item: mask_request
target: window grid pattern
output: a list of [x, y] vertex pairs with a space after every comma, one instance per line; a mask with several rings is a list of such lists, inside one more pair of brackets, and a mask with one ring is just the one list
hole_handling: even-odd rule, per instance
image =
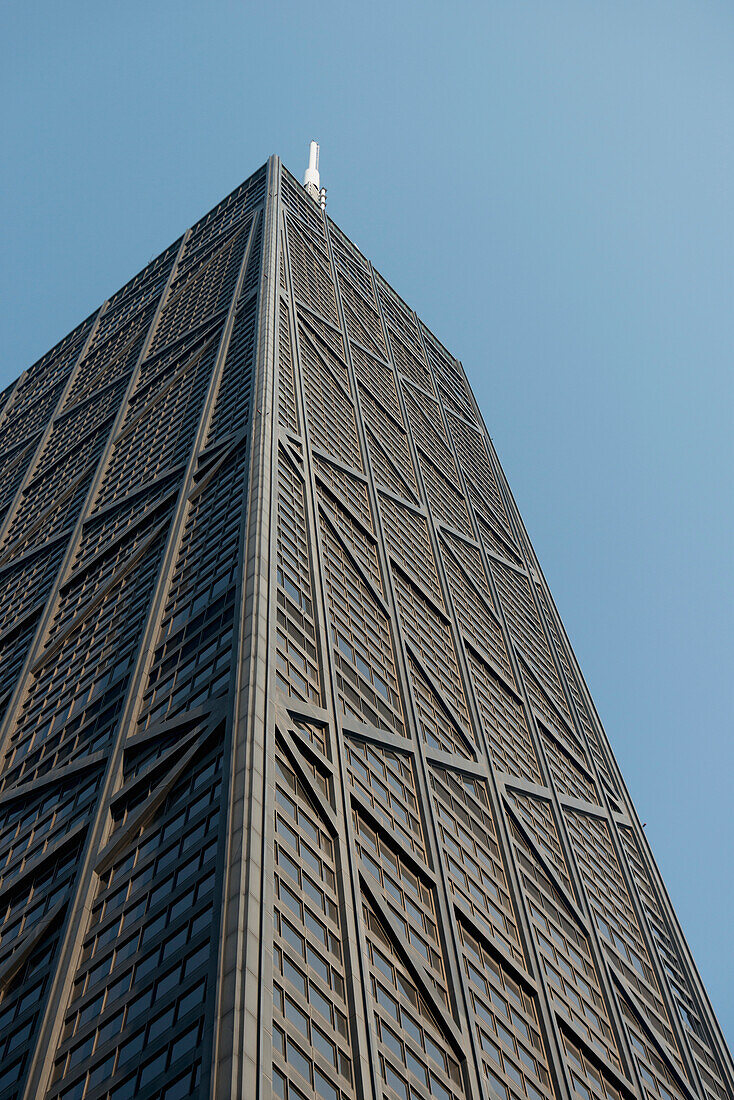
[[[5, 430], [10, 415], [14, 417], [24, 409], [29, 407], [37, 396], [69, 371], [72, 363], [77, 357], [96, 319], [96, 311], [79, 325], [28, 368], [13, 387], [2, 426]], [[168, 252], [172, 263], [178, 245], [173, 245]]]
[[[401, 461], [401, 467], [396, 466], [395, 455], [390, 453], [380, 440], [379, 435], [368, 426], [366, 432], [370, 462], [375, 480], [378, 485], [390, 490], [398, 496], [413, 503], [417, 502], [417, 491], [413, 469], [408, 456], [407, 437], [401, 430], [397, 431], [394, 423], [385, 418], [385, 429], [394, 435], [399, 446], [398, 457]], [[365, 400], [363, 395], [362, 400], [363, 411], [369, 412], [369, 399]]]
[[517, 813], [523, 823], [529, 831], [542, 854], [550, 863], [562, 883], [571, 894], [571, 886], [567, 868], [557, 831], [550, 803], [546, 800], [529, 796], [514, 790], [508, 790], [506, 797]]
[[[87, 494], [92, 475], [107, 438], [108, 422], [101, 425], [66, 456], [66, 461], [58, 465], [42, 480], [34, 480], [25, 490], [10, 524], [7, 545], [4, 549], [9, 557], [17, 558], [29, 553], [40, 551], [45, 544], [71, 533]], [[34, 598], [39, 598], [40, 592], [34, 591]]]
[[[14, 411], [16, 415], [9, 419], [0, 435], [1, 455], [13, 448], [21, 441], [29, 441], [40, 434], [49, 421], [57, 404], [68, 375], [73, 365], [73, 356], [64, 373], [45, 388], [24, 396], [25, 400], [19, 397], [16, 401]], [[22, 419], [17, 415], [22, 412]], [[28, 408], [22, 408], [27, 404]]]
[[534, 934], [540, 955], [543, 978], [554, 1009], [573, 1024], [576, 1030], [586, 1037], [588, 1044], [618, 1069], [621, 1065], [598, 974], [586, 935], [569, 916], [567, 908], [558, 890], [548, 878], [514, 827], [511, 831], [519, 871], [526, 895]]
[[[393, 419], [389, 413], [365, 386], [360, 386], [360, 402], [365, 424], [373, 439], [371, 450], [372, 461], [378, 463], [376, 475], [388, 488], [392, 488], [402, 496], [406, 496], [406, 485], [410, 495], [414, 496], [418, 492], [406, 433], [401, 417]], [[390, 461], [384, 456], [389, 456]]]
[[229, 305], [247, 242], [250, 225], [246, 223], [222, 244], [216, 244], [207, 256], [193, 261], [188, 270], [182, 270], [173, 284], [168, 302], [161, 316], [151, 348], [153, 354], [179, 340], [211, 317], [224, 311]]
[[[104, 423], [112, 410], [117, 411], [131, 365], [131, 356], [128, 360], [130, 367], [127, 371], [123, 369], [114, 382], [97, 389], [83, 400], [70, 405], [66, 402], [57, 414], [53, 422], [49, 438], [42, 451], [34, 475], [34, 481], [46, 475], [46, 467], [56, 468], [66, 455], [67, 451], [75, 445], [99, 424]], [[140, 341], [135, 341], [131, 350], [138, 350]]]
[[411, 312], [386, 283], [376, 275], [379, 302], [386, 322], [392, 355], [399, 373], [428, 392], [433, 393], [433, 385], [431, 373], [423, 357], [420, 333]]
[[231, 672], [234, 611], [242, 486], [246, 478], [246, 448], [243, 442], [232, 455], [231, 461], [194, 500], [189, 508], [172, 576], [138, 720], [140, 730], [172, 717], [185, 709], [190, 710], [227, 691]]
[[[11, 520], [4, 546], [5, 555], [14, 554], [21, 568], [10, 562], [0, 576], [0, 604], [6, 628], [3, 634], [2, 665], [6, 684], [10, 686], [19, 670], [33, 632], [29, 622], [29, 613], [34, 606], [38, 611], [49, 591], [67, 544], [60, 539], [64, 532], [69, 535], [86, 495], [94, 462], [104, 441], [104, 424], [97, 434], [84, 440], [85, 447], [70, 448], [65, 456], [54, 453], [47, 447], [41, 457]], [[70, 342], [64, 360], [64, 369], [67, 375], [69, 365], [81, 350], [81, 343], [89, 328], [88, 324]], [[88, 352], [77, 378], [85, 377], [92, 352]], [[39, 556], [43, 543], [57, 539], [43, 557]], [[74, 393], [73, 387], [67, 398], [67, 406]], [[46, 376], [45, 370], [41, 375], [41, 382]]]
[[491, 555], [496, 555], [521, 567], [523, 563], [519, 551], [510, 542], [506, 532], [500, 533], [495, 517], [490, 518], [486, 513], [486, 509], [478, 492], [471, 482], [467, 479], [469, 487], [468, 492], [474, 508], [480, 539], [486, 551]]
[[493, 764], [498, 771], [540, 783], [541, 775], [534, 746], [528, 730], [523, 708], [517, 697], [513, 696], [489, 666], [469, 649], [467, 655], [483, 728], [489, 744]]
[[323, 226], [306, 226], [292, 208], [288, 212], [288, 238], [290, 265], [295, 294], [298, 300], [338, 328], [336, 302]]
[[374, 395], [380, 406], [388, 411], [393, 419], [400, 421], [401, 415], [394, 375], [391, 367], [381, 359], [369, 353], [357, 344], [350, 344], [351, 353], [357, 379], [361, 390]]
[[430, 771], [440, 836], [451, 892], [458, 897], [493, 938], [499, 941], [510, 956], [519, 962], [523, 961], [516, 921], [495, 826], [490, 809], [485, 781], [451, 773], [434, 766]]
[[297, 730], [299, 735], [315, 747], [324, 758], [329, 759], [331, 755], [331, 748], [328, 728], [319, 722], [309, 721], [301, 717], [291, 717], [291, 724], [288, 728]]
[[365, 904], [363, 916], [366, 931], [371, 993], [374, 1007], [374, 1028], [378, 1043], [378, 1059], [385, 1095], [392, 1100], [428, 1100], [431, 1096], [444, 1100], [457, 1100], [465, 1095], [460, 1065], [437, 1020], [417, 987], [388, 934], [373, 911]]
[[260, 169], [224, 199], [193, 226], [190, 241], [183, 258], [185, 264], [189, 257], [198, 255], [203, 249], [210, 247], [261, 205], [265, 197], [266, 173], [264, 169]]
[[409, 865], [398, 850], [377, 831], [370, 826], [357, 810], [352, 813], [356, 847], [362, 867], [373, 877], [382, 889], [387, 907], [395, 924], [399, 929], [401, 942], [408, 945], [419, 956], [429, 975], [437, 994], [444, 1003], [448, 1003], [445, 972], [440, 943], [433, 887]]
[[[56, 794], [14, 801], [0, 821], [0, 895], [4, 896], [13, 891], [38, 864], [53, 858], [59, 843], [59, 836], [62, 825], [65, 832], [72, 833], [79, 822], [85, 822], [98, 787], [98, 781], [96, 777], [77, 784], [73, 796], [61, 803]], [[14, 937], [9, 928], [3, 928], [0, 948], [5, 949]], [[24, 929], [18, 926], [18, 934]]]
[[180, 237], [172, 245], [153, 260], [110, 298], [106, 308], [94, 333], [90, 347], [95, 352], [101, 347], [109, 347], [112, 340], [115, 345], [121, 333], [134, 327], [131, 322], [137, 323], [141, 315], [147, 312], [152, 302], [158, 300], [168, 277], [175, 265], [179, 270], [184, 238]]
[[306, 399], [306, 414], [311, 441], [326, 453], [361, 471], [361, 458], [352, 400], [333, 368], [335, 363], [340, 371], [344, 369], [332, 356], [331, 367], [327, 365], [307, 336], [300, 336], [301, 359]]
[[130, 538], [131, 528], [148, 526], [167, 511], [176, 482], [175, 477], [168, 474], [145, 486], [120, 493], [117, 499], [104, 509], [93, 509], [88, 515], [83, 525], [75, 555], [75, 567], [88, 570], [90, 563], [95, 563], [112, 554], [121, 541]]
[[581, 708], [577, 703], [577, 710], [595, 766], [610, 797], [612, 808], [618, 810], [622, 810], [616, 783], [612, 778], [608, 760], [585, 708]]
[[464, 725], [468, 727], [468, 716], [465, 699], [459, 675], [451, 633], [448, 626], [414, 585], [395, 570], [393, 578], [397, 601], [403, 627], [408, 641], [413, 647], [430, 675], [445, 694], [455, 714]]
[[512, 542], [511, 530], [500, 492], [485, 449], [481, 434], [462, 419], [449, 414], [448, 418], [461, 466], [466, 478], [472, 503], [481, 513], [487, 513], [491, 522], [499, 525], [506, 539]]
[[[285, 302], [281, 301], [279, 307], [279, 360], [278, 371], [279, 393], [279, 409], [280, 427], [295, 435], [299, 435], [299, 421], [295, 395], [295, 383], [288, 307]], [[284, 263], [279, 269], [284, 272]]]
[[[432, 380], [423, 358], [422, 351], [418, 337], [412, 333], [404, 322], [406, 318], [402, 317], [399, 321], [388, 314], [387, 321], [389, 343], [396, 368], [402, 377], [432, 392]], [[384, 296], [381, 292], [380, 299], [384, 310]]]
[[528, 581], [526, 577], [494, 561], [491, 567], [498, 586], [500, 598], [508, 623], [510, 633], [529, 664], [535, 671], [545, 689], [567, 722], [571, 721], [567, 704], [551, 656], [538, 614], [532, 599]]
[[580, 798], [592, 804], [598, 804], [599, 800], [594, 784], [587, 770], [574, 754], [572, 755], [567, 745], [560, 746], [554, 738], [545, 732], [541, 723], [539, 723], [546, 756], [557, 790], [561, 793]]
[[[30, 784], [51, 776], [58, 767], [104, 749], [109, 745], [126, 692], [130, 666], [159, 562], [162, 541], [158, 538], [139, 562], [135, 585], [110, 587], [86, 629], [72, 630], [53, 661], [46, 661], [36, 677], [11, 739], [1, 781], [6, 791], [31, 789]], [[96, 804], [91, 800], [79, 814], [75, 826], [62, 811], [52, 820], [53, 835], [45, 842], [40, 880], [34, 887], [34, 905], [28, 896], [23, 907], [35, 918], [50, 911], [52, 903], [68, 901], [76, 878], [79, 855], [78, 845]], [[30, 1046], [48, 985], [45, 980], [25, 1026]], [[52, 797], [63, 807], [72, 794], [64, 781], [56, 783]], [[76, 590], [73, 586], [65, 607], [63, 601], [57, 620], [63, 627], [65, 610], [73, 618]], [[15, 1097], [27, 1061], [22, 1059], [15, 1090], [7, 1095]], [[71, 848], [64, 847], [67, 836], [77, 841]], [[87, 583], [94, 586], [95, 574], [86, 576]], [[120, 562], [119, 552], [112, 560]]]
[[344, 235], [333, 222], [329, 219], [329, 235], [335, 254], [337, 273], [346, 275], [351, 281], [370, 309], [376, 312], [378, 308], [372, 284], [370, 263]]
[[314, 467], [317, 480], [328, 487], [335, 498], [342, 500], [344, 504], [350, 511], [369, 531], [373, 531], [373, 524], [366, 483], [354, 474], [347, 472], [314, 454]]
[[563, 1041], [574, 1094], [584, 1100], [622, 1100], [624, 1094], [611, 1082], [606, 1074], [583, 1052], [581, 1048], [564, 1034]]
[[296, 312], [298, 317], [299, 331], [307, 332], [316, 342], [317, 348], [326, 348], [341, 366], [335, 370], [337, 377], [341, 378], [343, 371], [343, 362], [345, 354], [345, 345], [340, 329], [331, 322], [325, 320], [322, 316], [307, 309], [296, 298], [297, 304]]
[[448, 477], [443, 469], [439, 468], [425, 452], [421, 452], [419, 458], [430, 506], [438, 519], [453, 528], [467, 535], [472, 534], [465, 500], [462, 493], [452, 480]]
[[427, 865], [428, 860], [423, 833], [413, 765], [408, 756], [382, 748], [354, 738], [345, 738], [345, 748], [350, 783], [370, 805], [376, 818], [391, 831], [400, 845], [411, 851]]
[[[26, 558], [43, 552], [53, 558], [60, 543], [66, 545], [88, 493], [94, 473], [95, 465], [106, 442], [104, 433], [101, 429], [92, 440], [86, 440], [90, 448], [74, 457], [74, 469], [72, 477], [59, 478], [59, 492], [42, 508], [25, 507], [25, 501], [21, 502], [23, 511], [14, 527], [17, 538], [5, 548], [3, 556], [9, 578], [14, 561], [22, 560], [24, 568], [27, 563]], [[32, 587], [27, 593], [35, 602], [41, 597], [42, 591]]]
[[386, 494], [381, 493], [379, 497], [380, 511], [387, 544], [390, 552], [402, 568], [409, 568], [435, 598], [440, 607], [444, 606], [433, 552], [430, 544], [427, 521], [415, 512], [395, 501]]
[[644, 1093], [651, 1100], [655, 1100], [659, 1097], [663, 1100], [679, 1100], [683, 1095], [666, 1064], [659, 1056], [654, 1046], [645, 1035], [639, 1024], [637, 1019], [623, 998], [621, 1002], [621, 1009], [639, 1073], [642, 1080]]
[[565, 680], [573, 700], [575, 711], [598, 770], [608, 790], [613, 796], [617, 796], [617, 787], [612, 777], [608, 761], [601, 747], [597, 734], [582, 696], [576, 677], [570, 667], [555, 620], [544, 593], [536, 586], [544, 617], [553, 641], [554, 648], [557, 654], [565, 675]]
[[513, 976], [505, 965], [460, 922], [460, 934], [463, 950], [463, 962], [482, 1056], [483, 1070], [492, 1093], [509, 1100], [537, 1100], [541, 1097], [553, 1096], [544, 1048], [539, 1028], [533, 999]]
[[467, 382], [458, 363], [425, 326], [421, 324], [421, 328], [426, 354], [444, 405], [458, 409], [461, 415], [471, 420], [474, 418], [474, 408]]
[[[41, 777], [57, 766], [108, 746], [124, 699], [134, 656], [160, 562], [163, 545], [162, 535], [155, 533], [157, 527], [134, 532], [96, 570], [83, 574], [62, 600], [50, 637], [59, 636], [59, 648], [53, 660], [47, 659], [35, 674], [5, 753], [1, 783], [3, 788]], [[121, 565], [152, 537], [153, 541], [138, 564], [134, 586], [117, 579]], [[102, 588], [104, 592], [92, 615], [84, 613]]]
[[502, 670], [510, 682], [514, 682], [500, 624], [496, 616], [484, 573], [478, 549], [446, 534], [443, 541], [450, 547], [442, 553], [448, 584], [464, 639], [471, 645], [486, 653]]
[[[254, 366], [257, 296], [246, 299], [242, 298], [235, 314], [234, 325], [222, 373], [220, 385], [208, 428], [206, 445], [211, 446], [233, 433], [247, 430], [251, 416], [250, 401]], [[260, 263], [260, 252], [253, 248], [247, 272], [258, 271]]]
[[653, 1026], [679, 1058], [675, 1042], [639, 926], [614, 852], [606, 822], [567, 809], [565, 816], [578, 865], [585, 884], [596, 924], [605, 946], [612, 952], [627, 980], [638, 993]]
[[19, 381], [17, 378], [7, 386], [0, 394], [0, 422], [2, 422], [6, 411], [11, 403], [11, 399], [18, 386]]
[[40, 432], [29, 441], [23, 442], [17, 445], [10, 451], [0, 456], [0, 518], [4, 518], [23, 479], [27, 468], [31, 461], [36, 446], [40, 439]]
[[139, 408], [133, 398], [133, 415], [125, 426], [113, 454], [100, 491], [97, 507], [103, 507], [118, 496], [123, 486], [138, 486], [152, 480], [162, 472], [183, 461], [189, 453], [198, 424], [217, 350], [218, 340], [212, 337], [204, 352], [193, 356], [191, 365], [184, 364], [155, 396], [146, 393]]
[[0, 436], [0, 452], [7, 451], [14, 440], [30, 436], [38, 428], [39, 420], [38, 411], [48, 408], [48, 396], [70, 372], [94, 323], [95, 317], [91, 316], [28, 370], [27, 374], [20, 379], [12, 394], [7, 416], [3, 421]]
[[352, 279], [349, 267], [341, 261], [344, 255], [338, 248], [334, 250], [337, 258], [336, 266], [338, 274], [342, 305], [344, 310], [347, 334], [350, 342], [355, 346], [362, 345], [370, 354], [385, 357], [386, 353], [379, 317], [374, 308], [371, 287], [369, 289], [369, 298], [365, 296], [359, 284]]
[[[165, 282], [162, 278], [157, 295], [145, 309], [136, 314], [130, 325], [124, 325], [109, 334], [108, 339], [101, 344], [94, 341], [84, 357], [82, 366], [72, 380], [64, 402], [57, 415], [68, 414], [78, 407], [83, 407], [96, 393], [103, 393], [107, 387], [116, 387], [123, 377], [128, 377], [139, 358], [143, 340], [149, 328]], [[99, 323], [100, 327], [106, 315], [103, 311]]]
[[5, 632], [0, 642], [0, 714], [4, 715], [19, 675], [22, 669], [34, 637], [44, 604], [39, 603], [17, 623]]
[[37, 1031], [40, 1005], [45, 1001], [53, 976], [64, 908], [54, 922], [45, 927], [42, 922], [52, 919], [55, 908], [63, 903], [74, 881], [81, 849], [77, 842], [45, 864], [22, 889], [15, 889], [13, 897], [3, 900], [0, 928], [0, 958], [4, 964], [10, 961], [14, 950], [22, 950], [26, 937], [37, 937], [27, 958], [9, 981], [4, 982], [0, 1017], [0, 1096], [14, 1098], [19, 1095]]
[[307, 345], [316, 363], [319, 372], [326, 372], [336, 386], [343, 390], [348, 400], [351, 400], [350, 380], [341, 339], [339, 339], [340, 349], [337, 351], [331, 341], [324, 338], [323, 333], [323, 324], [319, 325], [315, 318], [298, 311], [298, 325], [301, 342]]
[[458, 479], [455, 463], [441, 423], [440, 408], [438, 402], [407, 382], [402, 387], [408, 419], [413, 437], [417, 446], [437, 464], [450, 481], [456, 483]]
[[330, 628], [337, 682], [345, 713], [355, 715], [380, 728], [392, 729], [401, 734], [404, 730], [401, 705], [394, 662], [389, 620], [380, 608], [364, 582], [352, 565], [343, 549], [327, 526], [322, 521], [321, 528], [323, 547], [324, 576], [331, 619]]
[[15, 623], [38, 603], [39, 599], [49, 590], [58, 570], [65, 548], [64, 542], [58, 542], [49, 550], [41, 546], [19, 560], [17, 564], [13, 562], [9, 563], [2, 575], [2, 588], [0, 592], [0, 637], [12, 630]]
[[275, 1092], [281, 1095], [310, 1095], [314, 1091], [325, 1100], [339, 1100], [353, 1096], [353, 1062], [343, 966], [342, 927], [337, 891], [338, 868], [335, 847], [286, 758], [276, 746], [275, 830], [274, 835], [275, 879], [274, 948], [274, 1014], [273, 1035]]
[[84, 820], [98, 788], [97, 778], [74, 784], [66, 802], [59, 805], [58, 792], [49, 791], [45, 798], [28, 799], [28, 804], [13, 806], [11, 812], [3, 814], [3, 858], [2, 909], [0, 913], [0, 950], [4, 962], [34, 927], [38, 925], [64, 896], [64, 889], [73, 871], [73, 861], [78, 852], [78, 844], [72, 844], [68, 852], [53, 831], [63, 829], [65, 834], [73, 837], [80, 832], [73, 827]]
[[446, 706], [437, 696], [433, 688], [429, 685], [417, 664], [409, 656], [408, 665], [416, 705], [421, 736], [428, 747], [453, 754], [461, 757], [470, 758], [474, 755], [473, 743], [456, 724], [456, 720], [447, 713]]
[[568, 717], [559, 711], [549, 696], [543, 689], [526, 662], [521, 658], [521, 669], [525, 686], [533, 708], [541, 715], [541, 723], [548, 724], [566, 748], [569, 755], [581, 757], [586, 762], [582, 747], [571, 727]]
[[[32, 527], [37, 532], [36, 540], [47, 538], [57, 533], [59, 521], [66, 528], [70, 517], [65, 509], [55, 524], [49, 524], [46, 514], [54, 505], [65, 501], [68, 487], [96, 465], [107, 438], [112, 421], [129, 378], [123, 377], [119, 383], [102, 394], [95, 394], [77, 415], [71, 414], [62, 420], [59, 432], [53, 429], [48, 444], [40, 458], [33, 478], [25, 487], [7, 532], [4, 549], [14, 542], [16, 554], [20, 543]], [[38, 531], [41, 515], [45, 520]]]
[[288, 694], [317, 704], [321, 701], [320, 675], [313, 601], [311, 564], [302, 479], [281, 452], [278, 465], [278, 491], [276, 549], [276, 567], [278, 614], [276, 653], [276, 677], [280, 686]]
[[337, 528], [342, 538], [346, 542], [355, 558], [366, 574], [375, 585], [378, 591], [382, 594], [382, 582], [377, 553], [375, 538], [370, 529], [365, 529], [340, 502], [322, 490], [318, 494], [321, 506], [326, 510], [331, 521]]
[[[131, 1098], [148, 1088], [184, 1074], [192, 1093], [200, 1079], [209, 963], [215, 930], [214, 891], [216, 854], [221, 835], [221, 781], [222, 747], [220, 741], [189, 769], [189, 773], [175, 785], [152, 821], [138, 829], [123, 856], [102, 874], [83, 942], [47, 1096], [107, 1097], [114, 1081], [114, 1096], [123, 1081]], [[112, 838], [156, 787], [153, 779], [126, 802], [113, 822]]]
[[720, 1070], [715, 1059], [713, 1045], [700, 1017], [700, 1012], [696, 1006], [690, 983], [679, 955], [674, 949], [667, 922], [658, 903], [650, 877], [631, 829], [621, 827], [619, 831], [623, 846], [661, 963], [668, 978], [675, 1002], [687, 1032], [687, 1038], [706, 1090], [713, 1097], [725, 1100], [726, 1091]]

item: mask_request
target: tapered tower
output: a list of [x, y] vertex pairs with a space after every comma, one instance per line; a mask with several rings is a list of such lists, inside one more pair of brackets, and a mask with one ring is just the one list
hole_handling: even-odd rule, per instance
[[732, 1063], [461, 366], [324, 213], [319, 180], [305, 189], [273, 158], [9, 387], [0, 403], [0, 1100], [177, 1100], [184, 1097], [299, 1100], [562, 1100], [726, 1100], [734, 1094]]

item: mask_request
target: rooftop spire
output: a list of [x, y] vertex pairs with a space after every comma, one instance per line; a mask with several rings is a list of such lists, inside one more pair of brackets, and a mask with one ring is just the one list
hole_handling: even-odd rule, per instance
[[320, 186], [319, 159], [319, 153], [320, 149], [319, 145], [315, 140], [311, 140], [309, 150], [309, 159], [307, 168], [304, 177], [304, 188], [313, 199], [324, 209], [326, 204], [326, 189]]

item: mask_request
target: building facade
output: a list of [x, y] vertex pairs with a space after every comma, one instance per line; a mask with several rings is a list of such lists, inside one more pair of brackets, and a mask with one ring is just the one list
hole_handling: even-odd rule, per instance
[[238, 1098], [415, 1100], [726, 1099], [734, 1095], [733, 1065], [461, 367], [274, 157], [7, 389], [0, 402], [0, 1100]]

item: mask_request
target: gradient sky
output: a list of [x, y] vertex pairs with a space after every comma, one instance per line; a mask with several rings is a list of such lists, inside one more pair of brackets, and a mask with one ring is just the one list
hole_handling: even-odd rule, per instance
[[258, 3], [129, 0], [115, 4], [76, 0], [5, 0], [0, 9], [1, 160], [0, 387], [4, 386], [275, 151], [300, 176], [312, 136], [322, 143], [321, 167], [331, 215], [464, 364], [726, 1035], [734, 1041], [734, 826], [732, 822], [733, 539], [733, 387], [734, 6], [718, 0], [486, 0], [482, 2]]

